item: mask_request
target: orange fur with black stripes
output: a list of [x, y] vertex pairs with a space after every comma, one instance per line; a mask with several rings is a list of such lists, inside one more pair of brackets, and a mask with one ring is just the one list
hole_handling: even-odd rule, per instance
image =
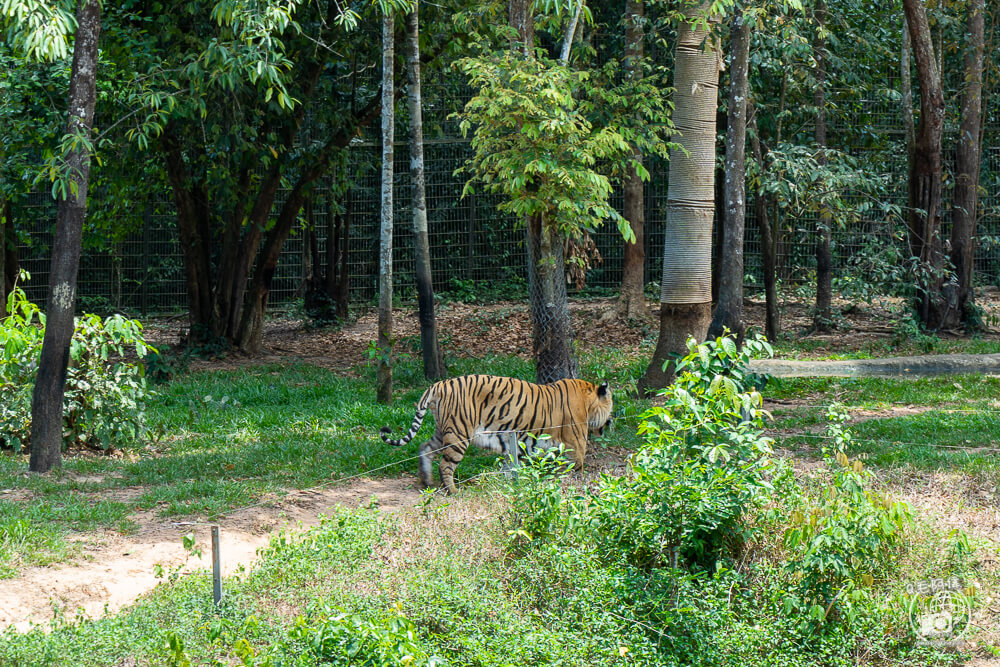
[[390, 428], [386, 426], [381, 429], [381, 439], [393, 446], [405, 445], [414, 438], [428, 410], [435, 417], [435, 434], [420, 446], [419, 477], [424, 487], [432, 484], [432, 462], [440, 455], [439, 470], [442, 484], [450, 493], [455, 491], [454, 472], [470, 444], [508, 455], [527, 434], [551, 436], [547, 446], [563, 445], [578, 467], [582, 469], [590, 432], [600, 433], [611, 421], [613, 402], [607, 383], [599, 385], [576, 379], [567, 379], [543, 385], [512, 378], [483, 375], [469, 375], [437, 382], [427, 389], [417, 404], [414, 418], [408, 433], [400, 439], [389, 439]]

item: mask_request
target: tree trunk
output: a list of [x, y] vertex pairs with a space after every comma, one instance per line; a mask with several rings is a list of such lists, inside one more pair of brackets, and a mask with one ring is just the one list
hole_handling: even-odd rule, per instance
[[[349, 186], [345, 193], [344, 212], [342, 216], [339, 246], [339, 253], [340, 265], [336, 296], [336, 309], [337, 317], [343, 321], [349, 316], [349, 305], [350, 275], [348, 270], [350, 230], [352, 218], [353, 199], [351, 190]], [[329, 270], [333, 270], [332, 265]]]
[[[45, 333], [32, 402], [30, 471], [45, 473], [61, 465], [64, 390], [74, 324], [77, 278], [81, 246], [82, 228], [86, 212], [91, 157], [88, 148], [78, 143], [65, 157], [74, 191], [59, 200], [56, 228], [54, 232], [47, 304]], [[70, 80], [67, 134], [89, 138], [92, 129], [96, 94], [96, 78], [98, 62], [98, 47], [101, 25], [101, 6], [99, 0], [85, 0], [78, 5], [74, 52]]]
[[[813, 329], [822, 332], [830, 330], [833, 324], [832, 301], [832, 278], [831, 233], [832, 218], [829, 211], [820, 211], [815, 254], [817, 263], [817, 277], [815, 311], [813, 315]], [[814, 105], [816, 109], [815, 128], [814, 135], [817, 146], [817, 163], [823, 168], [827, 163], [826, 151], [827, 145], [826, 100], [826, 45], [823, 33], [826, 19], [826, 8], [824, 2], [819, 2], [815, 10], [817, 33], [813, 49], [816, 66], [816, 89], [814, 95]]]
[[540, 214], [529, 218], [526, 231], [528, 242], [528, 268], [533, 339], [533, 354], [536, 364], [536, 383], [548, 383], [577, 376], [577, 367], [570, 344], [572, 336], [566, 289], [564, 247], [562, 238], [554, 227], [546, 222]]
[[[623, 186], [624, 216], [628, 221], [635, 236], [634, 242], [624, 241], [622, 280], [618, 308], [619, 315], [630, 320], [646, 320], [650, 314], [645, 302], [644, 290], [645, 280], [644, 213], [644, 185], [635, 168], [631, 166], [626, 173]], [[643, 31], [644, 3], [640, 0], [626, 0], [625, 16], [626, 32], [624, 75], [628, 80], [640, 75], [641, 62], [644, 56]], [[638, 150], [633, 150], [633, 159], [641, 164], [642, 156]]]
[[666, 216], [661, 297], [659, 341], [651, 363], [637, 385], [641, 394], [664, 387], [673, 380], [673, 368], [665, 369], [672, 354], [686, 353], [686, 340], [690, 335], [699, 341], [704, 340], [711, 318], [711, 242], [714, 207], [715, 124], [718, 101], [718, 79], [719, 67], [717, 45], [706, 28], [704, 21], [694, 21], [694, 17], [708, 13], [710, 4], [705, 3], [692, 12], [680, 29], [676, 49], [674, 75], [675, 100], [674, 123], [680, 135], [676, 140], [687, 150], [671, 150]]
[[407, 18], [407, 39], [408, 103], [410, 126], [410, 145], [412, 193], [412, 206], [414, 230], [415, 270], [417, 289], [422, 352], [425, 378], [434, 381], [444, 378], [446, 374], [438, 341], [429, 245], [425, 186], [421, 95], [418, 2], [414, 2], [412, 11]]
[[940, 75], [934, 53], [924, 0], [903, 0], [920, 91], [920, 115], [917, 129], [914, 157], [910, 165], [908, 183], [908, 227], [911, 254], [919, 259], [917, 282], [918, 296], [918, 315], [924, 326], [932, 330], [938, 329], [944, 321], [950, 306], [943, 297], [942, 286], [943, 254], [940, 235], [942, 176], [942, 159], [941, 148], [943, 131], [944, 101]]
[[0, 320], [7, 316], [6, 306], [7, 302], [7, 296], [10, 289], [8, 286], [6, 261], [7, 253], [7, 229], [11, 219], [11, 208], [10, 201], [5, 198], [0, 198]]
[[[571, 329], [566, 290], [563, 239], [539, 214], [525, 219], [525, 227], [529, 283], [529, 305], [532, 323], [533, 341], [533, 354], [536, 365], [536, 382], [545, 383], [576, 376], [577, 366], [570, 347]], [[520, 51], [526, 57], [534, 57], [534, 33], [532, 3], [528, 0], [510, 0], [508, 8], [510, 26], [515, 29], [517, 37], [511, 44], [512, 50]]]
[[382, 404], [389, 404], [392, 400], [392, 299], [393, 294], [392, 275], [393, 196], [394, 88], [394, 17], [390, 14], [383, 18], [382, 110], [381, 234], [380, 249], [380, 271], [378, 320], [377, 401]]
[[[775, 247], [769, 215], [769, 198], [761, 186], [754, 194], [754, 210], [759, 232], [762, 260], [763, 279], [765, 287], [765, 336], [770, 341], [776, 341], [780, 331], [780, 324], [777, 292], [776, 287], [776, 264]], [[763, 182], [766, 166], [764, 152], [757, 125], [755, 115], [751, 109], [749, 113], [752, 132], [751, 145], [755, 160], [761, 173], [760, 181]]]
[[746, 179], [745, 146], [747, 119], [746, 112], [749, 89], [748, 76], [750, 25], [744, 18], [742, 9], [738, 4], [732, 19], [731, 35], [732, 51], [726, 139], [724, 229], [719, 270], [719, 294], [714, 316], [708, 331], [708, 337], [721, 336], [725, 327], [741, 340], [745, 332], [743, 313], [744, 244]]
[[914, 161], [915, 144], [914, 119], [912, 97], [910, 57], [911, 47], [908, 26], [904, 14], [903, 25], [903, 37], [901, 51], [900, 66], [901, 88], [901, 100], [908, 165]]
[[510, 25], [514, 29], [514, 33], [511, 37], [511, 50], [521, 51], [527, 57], [532, 57], [534, 49], [534, 27], [532, 10], [533, 4], [531, 0], [509, 0], [508, 8]]
[[161, 137], [168, 179], [171, 183], [177, 214], [178, 235], [184, 260], [185, 280], [188, 297], [190, 336], [192, 342], [206, 341], [222, 335], [224, 331], [215, 316], [210, 265], [210, 239], [203, 238], [202, 232], [207, 222], [207, 200], [202, 184], [193, 183], [188, 173], [176, 127], [172, 124], [168, 124]]
[[956, 162], [956, 171], [950, 258], [956, 272], [957, 284], [955, 299], [956, 307], [945, 322], [945, 326], [954, 326], [963, 321], [968, 322], [973, 301], [972, 282], [974, 258], [974, 236], [977, 220], [978, 190], [981, 156], [982, 101], [985, 31], [985, 0], [969, 0], [967, 21], [967, 47], [964, 66], [964, 80], [966, 87], [963, 92]]

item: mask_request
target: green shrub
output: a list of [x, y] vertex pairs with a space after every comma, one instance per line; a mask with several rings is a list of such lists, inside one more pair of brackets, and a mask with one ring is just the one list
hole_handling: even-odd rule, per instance
[[511, 501], [508, 512], [507, 533], [512, 549], [517, 553], [523, 553], [543, 542], [571, 542], [584, 521], [585, 499], [578, 495], [570, 495], [563, 491], [561, 481], [573, 467], [573, 463], [566, 458], [562, 449], [543, 449], [539, 448], [534, 455], [522, 457], [514, 484], [505, 486], [512, 488]]
[[[145, 342], [140, 322], [115, 315], [104, 319], [92, 314], [85, 314], [75, 319], [75, 328], [70, 347], [70, 363], [67, 373], [64, 400], [64, 445], [79, 444], [106, 449], [130, 442], [145, 435], [145, 402], [149, 395], [142, 365], [123, 361], [122, 356], [132, 348], [140, 358], [151, 349]], [[36, 305], [28, 301], [22, 289], [16, 287], [8, 299], [8, 316], [0, 322], [0, 444], [18, 450], [29, 444], [32, 393], [44, 336], [45, 316]]]
[[678, 561], [705, 562], [715, 560], [725, 549], [738, 549], [748, 536], [743, 517], [753, 506], [767, 498], [769, 487], [765, 474], [771, 454], [770, 439], [763, 436], [762, 396], [747, 385], [753, 378], [745, 371], [752, 355], [771, 352], [765, 341], [754, 338], [740, 349], [728, 336], [701, 345], [689, 340], [689, 354], [678, 363], [680, 374], [674, 385], [661, 392], [665, 403], [642, 414], [639, 430], [647, 444], [632, 458], [632, 475], [618, 478], [604, 477], [592, 506], [598, 549], [606, 558], [623, 557], [629, 564], [642, 568], [678, 565]]
[[829, 471], [829, 481], [813, 496], [803, 492], [788, 494], [790, 514], [783, 541], [789, 553], [784, 569], [793, 576], [795, 584], [784, 602], [785, 614], [805, 614], [808, 623], [821, 623], [835, 611], [853, 617], [860, 604], [868, 600], [868, 592], [877, 577], [890, 571], [892, 558], [900, 542], [904, 528], [912, 522], [911, 511], [906, 503], [894, 500], [869, 488], [872, 476], [860, 460], [850, 460], [844, 451], [851, 438], [843, 424], [848, 415], [835, 406], [828, 411], [828, 435], [835, 446], [822, 449]]
[[235, 651], [245, 665], [256, 667], [274, 667], [311, 666], [316, 664], [368, 667], [431, 667], [445, 664], [443, 659], [431, 655], [417, 635], [415, 626], [397, 607], [394, 616], [373, 620], [364, 615], [354, 614], [319, 603], [306, 614], [296, 619], [284, 638], [258, 653], [245, 641], [238, 643]]

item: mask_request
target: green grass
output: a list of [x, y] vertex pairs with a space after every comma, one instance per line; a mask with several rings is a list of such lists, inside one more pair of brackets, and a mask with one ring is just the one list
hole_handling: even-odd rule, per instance
[[[800, 434], [778, 436], [779, 445], [807, 454], [815, 453], [827, 442], [824, 433], [826, 407], [837, 402], [862, 420], [849, 426], [855, 440], [850, 453], [866, 453], [868, 464], [885, 468], [909, 468], [919, 470], [945, 469], [968, 474], [976, 478], [994, 480], [1000, 477], [1000, 417], [1000, 378], [967, 375], [898, 380], [875, 378], [832, 378], [772, 380], [764, 391], [766, 398], [805, 401], [799, 405], [775, 407], [773, 427], [780, 431], [805, 431]], [[888, 415], [864, 416], [866, 410], [890, 411]], [[892, 414], [892, 410], [920, 410], [915, 414]]]
[[[49, 476], [25, 476], [26, 456], [0, 455], [0, 488], [28, 494], [29, 501], [0, 500], [0, 578], [13, 576], [21, 566], [46, 564], [72, 558], [78, 551], [66, 538], [71, 533], [104, 527], [131, 530], [127, 515], [134, 510], [154, 510], [163, 516], [211, 516], [257, 501], [266, 494], [304, 488], [360, 474], [380, 476], [415, 476], [417, 447], [432, 434], [433, 420], [428, 418], [410, 445], [400, 448], [386, 446], [377, 435], [383, 424], [404, 431], [412, 421], [414, 405], [427, 386], [418, 360], [400, 362], [395, 369], [395, 401], [390, 407], [375, 404], [373, 368], [358, 368], [358, 377], [343, 377], [324, 369], [306, 365], [255, 367], [230, 371], [205, 371], [188, 374], [163, 387], [150, 406], [151, 427], [162, 436], [153, 444], [137, 443], [126, 459], [72, 454], [64, 458], [63, 469]], [[619, 352], [583, 358], [583, 375], [624, 387], [634, 380], [637, 363]], [[480, 360], [452, 360], [450, 374], [485, 373], [533, 379], [533, 364], [517, 357], [494, 357]], [[627, 399], [620, 392], [616, 406], [620, 427], [597, 443], [637, 447], [634, 424], [645, 403]], [[473, 448], [457, 469], [458, 482], [495, 467], [496, 456]], [[95, 496], [138, 487], [140, 491], [128, 502], [94, 502]]]
[[[341, 512], [313, 531], [276, 537], [255, 568], [225, 581], [226, 598], [218, 611], [211, 604], [211, 580], [204, 572], [167, 581], [134, 606], [106, 619], [88, 620], [58, 617], [53, 626], [24, 634], [0, 633], [0, 665], [48, 665], [170, 664], [180, 646], [193, 664], [234, 663], [240, 650], [260, 651], [289, 642], [299, 614], [337, 606], [372, 619], [390, 618], [400, 610], [416, 624], [418, 642], [456, 665], [622, 664], [621, 648], [638, 664], [854, 665], [860, 646], [892, 665], [948, 664], [950, 659], [897, 643], [885, 631], [899, 625], [898, 609], [878, 603], [848, 631], [803, 635], [780, 612], [785, 574], [766, 560], [681, 581], [682, 608], [664, 617], [643, 615], [663, 606], [654, 596], [674, 594], [640, 572], [622, 573], [596, 565], [583, 550], [541, 549], [514, 559], [505, 547], [504, 500], [489, 483], [404, 517], [367, 510]], [[134, 508], [153, 509], [166, 516], [209, 515], [259, 500], [263, 493], [305, 487], [367, 471], [376, 475], [415, 475], [416, 443], [431, 433], [428, 423], [408, 448], [387, 448], [377, 437], [383, 423], [402, 428], [411, 422], [413, 405], [426, 387], [419, 362], [410, 360], [396, 367], [396, 401], [389, 407], [374, 404], [374, 369], [363, 368], [351, 379], [306, 365], [192, 373], [165, 387], [151, 412], [162, 438], [150, 445], [137, 444], [134, 458], [68, 457], [61, 472], [49, 477], [24, 476], [24, 457], [0, 456], [0, 488], [30, 495], [30, 500], [0, 501], [0, 576], [12, 576], [21, 567], [74, 558], [70, 532], [111, 526], [127, 533]], [[931, 406], [930, 412], [869, 420], [851, 427], [856, 439], [851, 454], [866, 452], [869, 467], [953, 470], [974, 477], [997, 477], [996, 454], [942, 447], [989, 444], [1000, 435], [1000, 379], [969, 376], [903, 380], [826, 378], [772, 380], [762, 391], [767, 398], [806, 403], [775, 408], [775, 428], [823, 431], [823, 407], [836, 401], [856, 410], [879, 410], [902, 405]], [[644, 369], [644, 359], [607, 349], [581, 359], [581, 376], [627, 387]], [[635, 449], [637, 416], [649, 403], [616, 396], [617, 427], [601, 444]], [[516, 358], [497, 358], [451, 361], [452, 375], [477, 372], [532, 378], [532, 364]], [[495, 456], [476, 453], [458, 466], [460, 481], [495, 466]], [[814, 455], [818, 440], [791, 435], [778, 443]], [[94, 501], [101, 493], [139, 487], [130, 502]], [[780, 529], [762, 549], [764, 555], [780, 552]], [[942, 552], [939, 534], [927, 538], [929, 554]], [[879, 600], [893, 596], [892, 582], [880, 582]]]
[[[339, 512], [318, 527], [295, 536], [278, 535], [252, 570], [225, 580], [222, 606], [213, 609], [210, 578], [204, 572], [164, 583], [133, 607], [113, 616], [96, 620], [58, 618], [53, 628], [0, 634], [0, 664], [16, 667], [42, 665], [177, 664], [180, 659], [196, 664], [234, 664], [239, 654], [252, 664], [268, 649], [286, 647], [286, 654], [301, 656], [307, 646], [293, 638], [315, 625], [319, 610], [340, 609], [367, 619], [391, 619], [402, 613], [415, 624], [414, 642], [454, 666], [603, 665], [753, 664], [797, 667], [856, 664], [858, 651], [874, 650], [884, 665], [946, 665], [955, 657], [900, 643], [885, 631], [895, 621], [892, 608], [874, 607], [865, 618], [844, 628], [819, 633], [796, 630], [797, 621], [780, 615], [782, 573], [778, 569], [748, 564], [741, 573], [724, 569], [692, 578], [666, 578], [601, 566], [584, 548], [541, 549], [520, 557], [504, 557], [504, 499], [491, 487], [404, 517], [364, 509]], [[662, 608], [675, 593], [681, 607], [667, 614]], [[490, 518], [476, 520], [485, 508]]]

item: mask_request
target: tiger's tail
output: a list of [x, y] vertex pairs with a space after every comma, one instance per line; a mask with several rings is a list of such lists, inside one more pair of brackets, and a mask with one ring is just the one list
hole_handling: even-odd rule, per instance
[[392, 433], [390, 426], [383, 426], [380, 431], [380, 435], [384, 442], [392, 446], [402, 446], [407, 444], [413, 439], [420, 427], [429, 408], [429, 402], [433, 395], [432, 391], [433, 387], [427, 389], [417, 404], [415, 415], [409, 430], [403, 438], [393, 439], [388, 436]]

